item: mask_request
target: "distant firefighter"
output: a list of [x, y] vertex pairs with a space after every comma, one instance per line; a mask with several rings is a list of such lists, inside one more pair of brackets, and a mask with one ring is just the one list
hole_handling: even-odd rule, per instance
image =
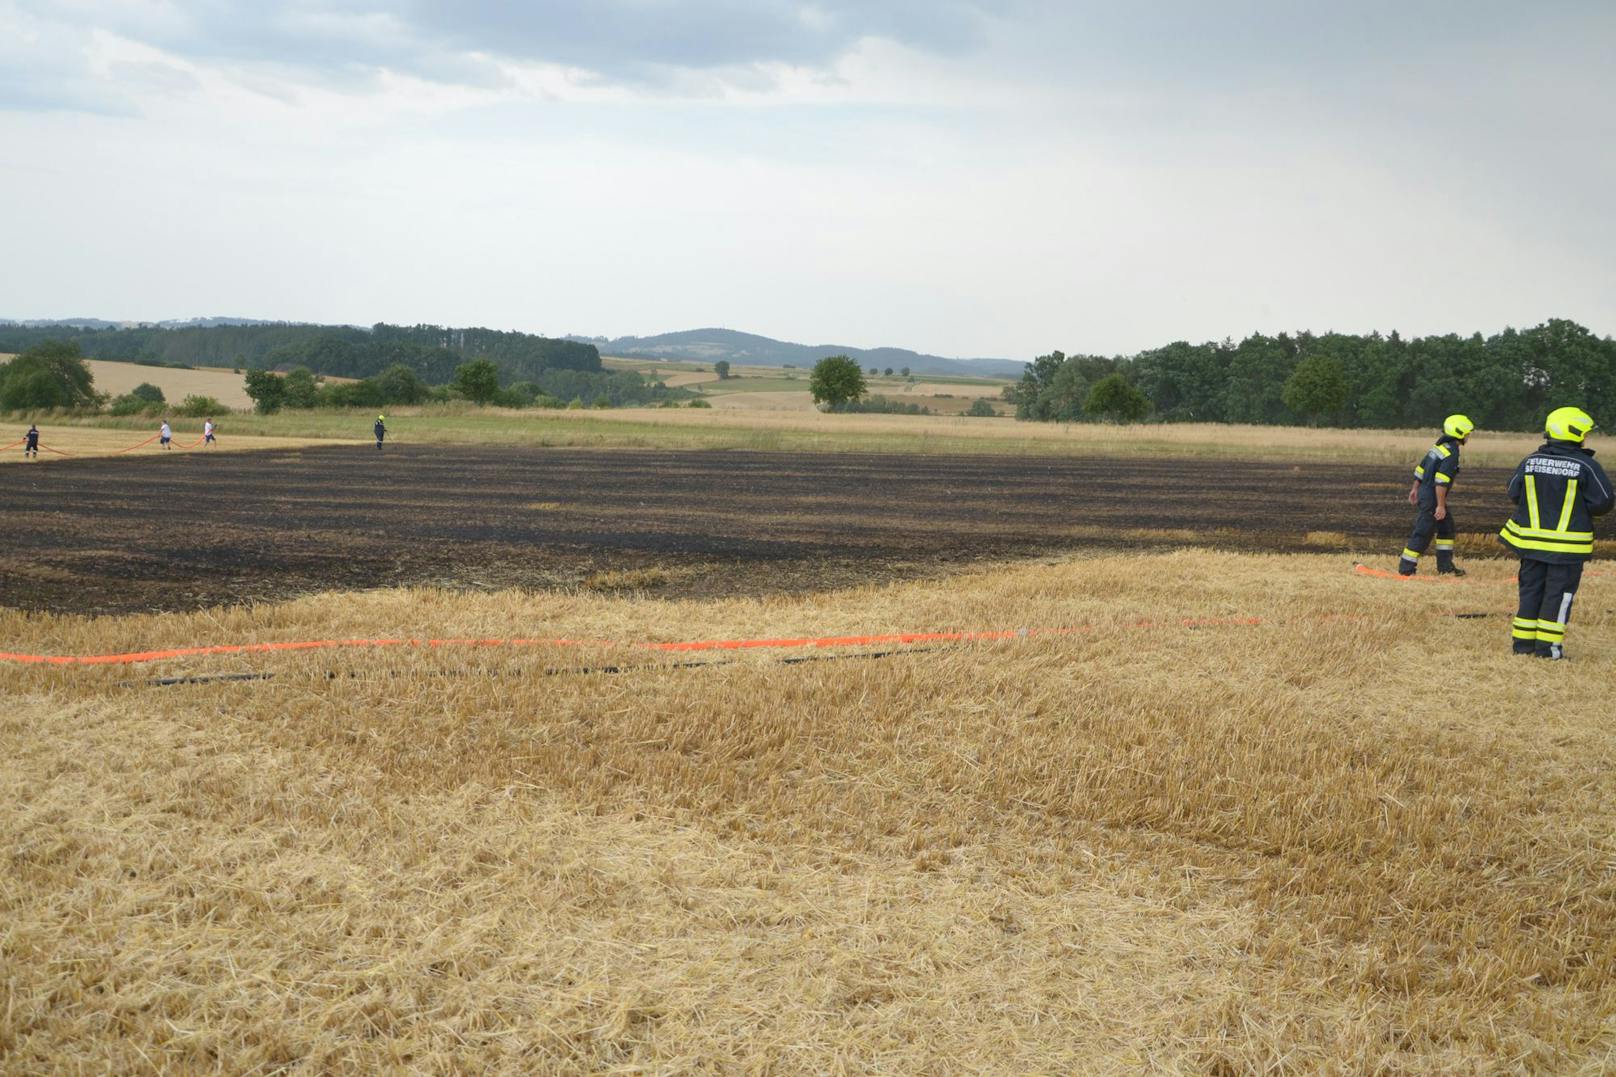
[[38, 455], [40, 434], [36, 425], [31, 425], [25, 436], [24, 443], [24, 454], [25, 458], [31, 457], [37, 459]]
[[164, 418], [161, 424], [159, 434], [159, 443], [161, 448], [166, 450], [171, 449], [172, 433], [168, 420]]
[[204, 446], [216, 445], [215, 434], [216, 426], [211, 417], [205, 420], [203, 431], [203, 436]]
[[1584, 564], [1594, 551], [1593, 517], [1610, 511], [1616, 501], [1609, 478], [1582, 442], [1596, 424], [1580, 407], [1561, 407], [1549, 413], [1545, 424], [1546, 442], [1520, 463], [1509, 483], [1508, 494], [1517, 506], [1498, 538], [1520, 557], [1518, 610], [1511, 627], [1514, 653], [1552, 659], [1564, 659], [1563, 639]]
[[1408, 495], [1409, 502], [1417, 508], [1416, 522], [1399, 561], [1399, 572], [1405, 576], [1415, 575], [1420, 559], [1435, 537], [1438, 574], [1465, 575], [1454, 563], [1455, 522], [1447, 502], [1460, 466], [1460, 447], [1465, 444], [1474, 428], [1473, 422], [1461, 413], [1445, 418], [1441, 435], [1414, 468], [1414, 481]]
[[385, 416], [379, 414], [374, 424], [373, 430], [376, 442], [376, 447], [378, 451], [382, 449], [383, 443], [386, 433], [385, 420]]

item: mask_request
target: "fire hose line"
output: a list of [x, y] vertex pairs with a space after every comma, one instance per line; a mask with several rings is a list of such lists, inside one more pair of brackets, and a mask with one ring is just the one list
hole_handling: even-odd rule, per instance
[[[1253, 627], [1283, 622], [1258, 616], [1229, 616], [1132, 621], [1110, 626], [1093, 623], [1068, 627], [938, 632], [934, 631], [816, 637], [749, 638], [679, 641], [622, 641], [558, 638], [435, 638], [407, 637], [277, 641], [239, 644], [221, 644], [88, 655], [52, 655], [0, 652], [0, 664], [59, 667], [122, 666], [193, 657], [340, 650], [483, 648], [488, 649], [600, 647], [621, 647], [665, 653], [718, 652], [795, 649], [825, 649], [858, 646], [984, 642], [1090, 634], [1109, 628], [1120, 631], [1168, 628]], [[1364, 620], [1363, 614], [1317, 614], [1304, 619], [1311, 623]], [[1362, 565], [1354, 566], [1358, 574], [1403, 580], [1407, 578]], [[1487, 614], [1453, 613], [1454, 617], [1479, 617]]]
[[23, 444], [27, 440], [25, 436], [24, 438], [20, 438], [9, 445], [0, 448], [0, 452], [8, 451], [11, 449]]
[[[161, 435], [154, 435], [137, 444], [113, 451], [103, 455], [119, 455], [135, 451], [148, 445], [158, 440]], [[60, 450], [41, 442], [39, 448], [59, 456], [70, 458], [79, 457], [86, 454]], [[203, 445], [206, 439], [204, 435], [198, 437], [196, 441], [184, 445], [177, 444], [173, 447], [182, 450], [188, 450], [197, 448]], [[0, 450], [2, 452], [21, 444], [27, 439], [20, 439], [11, 445]]]
[[[1105, 629], [1104, 625], [1091, 624], [1070, 627], [942, 632], [915, 632], [819, 637], [624, 642], [559, 638], [382, 638], [291, 641], [212, 645], [93, 655], [46, 655], [0, 652], [0, 662], [16, 665], [53, 666], [87, 666], [130, 665], [189, 657], [337, 650], [484, 648], [488, 649], [597, 646], [622, 647], [665, 653], [713, 652], [782, 649], [811, 649], [890, 644], [909, 646], [913, 644], [979, 642], [1086, 634]], [[1117, 630], [1257, 626], [1274, 622], [1271, 618], [1235, 617], [1186, 618], [1169, 621], [1141, 621], [1116, 625]], [[1315, 621], [1352, 619], [1350, 615], [1320, 615]]]

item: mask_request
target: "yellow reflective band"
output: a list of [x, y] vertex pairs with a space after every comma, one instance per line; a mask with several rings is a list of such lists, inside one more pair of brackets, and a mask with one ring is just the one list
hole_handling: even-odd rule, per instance
[[1506, 531], [1501, 531], [1500, 536], [1506, 543], [1516, 549], [1569, 554], [1592, 555], [1594, 546], [1592, 541], [1584, 543], [1559, 543], [1521, 538]]
[[1406, 548], [1402, 552], [1402, 557], [1408, 560], [1417, 561], [1422, 556], [1419, 552]]
[[1439, 484], [1451, 484], [1452, 480], [1450, 476], [1440, 473], [1438, 473], [1435, 481]]
[[1451, 541], [1446, 541], [1438, 540], [1435, 544], [1437, 551], [1452, 551], [1454, 548], [1454, 543]]
[[1594, 533], [1590, 531], [1569, 531], [1527, 527], [1510, 520], [1504, 525], [1507, 529], [1525, 538], [1536, 538], [1554, 541], [1571, 542], [1593, 541]]
[[1524, 640], [1534, 640], [1538, 637], [1535, 628], [1523, 628], [1517, 627], [1512, 629], [1512, 638]]
[[1530, 525], [1533, 530], [1539, 530], [1541, 525], [1535, 485], [1535, 477], [1529, 473], [1525, 478], [1525, 489], [1529, 511]]
[[1539, 631], [1550, 631], [1563, 633], [1565, 629], [1564, 625], [1557, 621], [1543, 619], [1539, 619], [1536, 624]]
[[1423, 479], [1425, 471], [1422, 465], [1417, 465], [1414, 470], [1414, 475], [1418, 478]]
[[1558, 523], [1557, 530], [1563, 533], [1567, 529], [1576, 500], [1576, 496], [1578, 485], [1578, 479], [1571, 479], [1568, 483], [1562, 508]]
[[1434, 446], [1435, 451], [1444, 459], [1445, 459], [1451, 456], [1451, 450], [1440, 444]]

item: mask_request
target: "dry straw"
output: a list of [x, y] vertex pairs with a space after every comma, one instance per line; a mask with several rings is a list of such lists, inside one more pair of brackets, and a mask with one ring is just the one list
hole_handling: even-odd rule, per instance
[[[0, 844], [8, 860], [0, 878], [0, 1059], [11, 1071], [190, 1069], [845, 1072], [1601, 1072], [1616, 1064], [1616, 738], [1602, 705], [1616, 653], [1616, 621], [1591, 580], [1570, 639], [1578, 660], [1557, 665], [1510, 658], [1508, 565], [1485, 564], [1461, 587], [1420, 586], [1358, 577], [1332, 555], [1257, 558], [1189, 552], [986, 570], [953, 579], [823, 595], [697, 604], [587, 593], [541, 596], [387, 592], [162, 618], [0, 617], [0, 640], [65, 651], [366, 633], [659, 639], [1094, 623], [1084, 635], [940, 649], [882, 660], [781, 665], [759, 655], [712, 668], [541, 677], [557, 656], [466, 651], [209, 659], [158, 666], [154, 673], [274, 672], [270, 682], [122, 688], [129, 671], [0, 670]], [[1267, 619], [1257, 627], [1136, 628], [1136, 621], [1246, 615]]]

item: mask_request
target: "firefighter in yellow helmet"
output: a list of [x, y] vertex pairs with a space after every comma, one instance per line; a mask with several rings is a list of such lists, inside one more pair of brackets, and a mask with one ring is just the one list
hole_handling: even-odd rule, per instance
[[1522, 461], [1509, 483], [1508, 492], [1517, 507], [1499, 534], [1500, 540], [1520, 557], [1518, 610], [1512, 625], [1513, 652], [1552, 659], [1564, 659], [1563, 640], [1584, 563], [1593, 553], [1593, 517], [1604, 514], [1616, 504], [1611, 482], [1584, 440], [1596, 424], [1586, 411], [1573, 406], [1552, 410], [1545, 423], [1546, 442]]
[[1460, 451], [1474, 428], [1474, 424], [1466, 415], [1454, 414], [1444, 420], [1442, 434], [1416, 465], [1408, 499], [1417, 509], [1416, 522], [1399, 560], [1399, 572], [1405, 576], [1414, 576], [1420, 559], [1435, 537], [1438, 573], [1461, 576], [1466, 573], [1454, 565], [1455, 522], [1448, 505], [1448, 498], [1459, 471]]

